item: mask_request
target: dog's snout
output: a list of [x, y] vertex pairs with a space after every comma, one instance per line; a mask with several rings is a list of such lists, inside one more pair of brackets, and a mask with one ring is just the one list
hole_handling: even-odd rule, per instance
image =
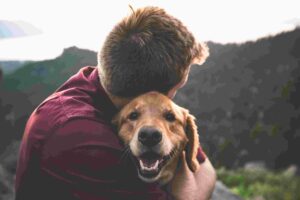
[[150, 127], [143, 127], [139, 132], [138, 139], [142, 144], [146, 146], [151, 147], [159, 143], [162, 139], [162, 135], [160, 131], [154, 128]]

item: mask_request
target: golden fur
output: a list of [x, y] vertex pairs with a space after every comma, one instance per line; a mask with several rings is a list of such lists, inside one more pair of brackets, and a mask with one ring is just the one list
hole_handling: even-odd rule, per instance
[[[137, 158], [143, 154], [144, 147], [137, 138], [140, 130], [144, 127], [153, 127], [160, 131], [162, 135], [162, 140], [152, 149], [162, 157], [170, 154], [172, 155], [161, 168], [159, 173], [156, 177], [148, 179], [139, 174], [139, 177], [146, 182], [158, 182], [161, 184], [165, 184], [171, 180], [175, 172], [181, 154], [184, 149], [186, 152], [186, 160], [190, 169], [194, 172], [198, 169], [199, 164], [196, 158], [199, 145], [199, 140], [197, 131], [197, 127], [194, 120], [195, 118], [185, 109], [177, 105], [167, 97], [157, 92], [149, 92], [134, 99], [123, 108], [113, 119], [113, 123], [117, 125], [119, 132], [119, 136], [125, 145], [129, 147], [133, 157]], [[174, 121], [168, 121], [165, 116], [172, 113], [175, 118]], [[131, 119], [130, 117], [132, 113], [137, 114], [138, 117]]]

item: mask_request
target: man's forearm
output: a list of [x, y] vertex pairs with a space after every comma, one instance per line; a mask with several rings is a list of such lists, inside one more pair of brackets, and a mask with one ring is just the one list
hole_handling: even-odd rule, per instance
[[214, 168], [208, 158], [205, 159], [205, 160], [200, 166], [199, 170], [194, 173], [195, 181], [197, 185], [197, 190], [199, 194], [199, 196], [198, 200], [205, 200], [209, 199], [214, 189], [216, 181], [216, 173]]

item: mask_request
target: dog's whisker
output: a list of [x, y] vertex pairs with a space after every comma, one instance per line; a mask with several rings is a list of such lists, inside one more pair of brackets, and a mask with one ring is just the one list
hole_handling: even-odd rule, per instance
[[170, 157], [169, 156], [170, 159], [176, 156], [178, 151], [178, 149], [174, 149], [176, 148], [172, 149], [172, 150], [169, 155]]
[[127, 157], [129, 152], [130, 151], [128, 147], [126, 147], [121, 157], [121, 159], [123, 159]]
[[125, 159], [129, 157], [130, 153], [130, 147], [128, 146], [126, 146], [120, 158], [120, 162], [124, 161]]

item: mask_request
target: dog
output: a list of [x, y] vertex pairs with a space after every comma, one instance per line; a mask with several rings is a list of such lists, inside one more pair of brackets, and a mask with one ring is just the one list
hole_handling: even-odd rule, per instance
[[200, 167], [196, 157], [199, 145], [199, 138], [194, 116], [190, 114], [188, 110], [177, 105], [168, 97], [157, 92], [149, 92], [137, 97], [124, 106], [120, 112], [113, 118], [112, 123], [116, 125], [118, 131], [118, 135], [125, 145], [130, 151], [137, 168], [139, 178], [147, 183], [157, 182], [161, 185], [168, 183], [173, 177], [176, 172], [180, 156], [184, 150], [186, 153], [186, 161], [191, 171], [194, 172]]

